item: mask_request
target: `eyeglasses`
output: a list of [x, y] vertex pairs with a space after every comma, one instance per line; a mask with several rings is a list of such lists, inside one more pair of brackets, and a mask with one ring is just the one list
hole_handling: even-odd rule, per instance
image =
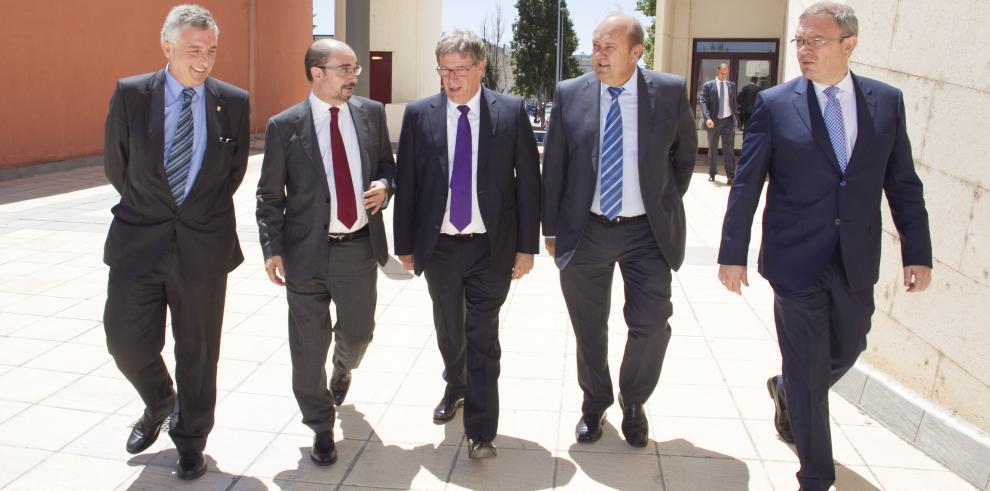
[[438, 67], [435, 69], [441, 78], [446, 78], [453, 74], [458, 77], [462, 77], [466, 76], [469, 71], [478, 64], [474, 64], [469, 67], [460, 67], [451, 69]]
[[796, 37], [790, 40], [790, 43], [794, 44], [798, 50], [807, 47], [814, 50], [822, 47], [831, 41], [839, 41], [839, 42], [853, 36], [849, 35], [838, 38], [828, 38], [816, 36], [817, 37], [808, 38]]
[[362, 72], [362, 66], [358, 65], [342, 65], [334, 67], [317, 65], [316, 67], [320, 68], [324, 70], [331, 70], [336, 71], [338, 75], [343, 76], [348, 76], [352, 75], [359, 76]]

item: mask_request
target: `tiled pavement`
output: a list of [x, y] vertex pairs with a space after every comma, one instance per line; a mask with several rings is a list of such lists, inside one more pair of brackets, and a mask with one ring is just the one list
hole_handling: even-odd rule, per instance
[[[339, 416], [336, 431], [340, 460], [328, 469], [311, 466], [307, 454], [311, 438], [291, 394], [284, 291], [266, 281], [253, 218], [253, 194], [261, 158], [254, 155], [247, 177], [236, 198], [241, 239], [247, 261], [230, 276], [221, 357], [216, 427], [206, 448], [211, 470], [197, 482], [179, 482], [172, 474], [176, 455], [167, 436], [141, 455], [131, 456], [123, 450], [128, 427], [143, 407], [106, 352], [101, 323], [107, 272], [100, 257], [116, 194], [96, 167], [0, 182], [0, 488], [21, 490], [202, 489], [248, 491], [267, 489], [535, 489], [794, 490], [796, 459], [793, 448], [776, 439], [764, 381], [779, 368], [768, 286], [751, 270], [753, 285], [740, 297], [725, 292], [715, 279], [715, 257], [727, 186], [707, 183], [704, 171], [697, 172], [686, 200], [689, 228], [687, 263], [674, 277], [673, 333], [660, 385], [648, 404], [652, 443], [642, 450], [629, 447], [616, 430], [622, 414], [613, 406], [604, 438], [593, 445], [577, 445], [572, 437], [582, 397], [575, 376], [574, 344], [552, 259], [541, 254], [532, 273], [513, 285], [502, 315], [502, 406], [497, 460], [468, 461], [459, 417], [445, 426], [433, 425], [430, 414], [443, 389], [425, 280], [380, 276], [376, 335]], [[839, 490], [961, 490], [973, 488], [836, 395], [832, 397], [833, 434]], [[621, 281], [615, 283], [611, 331], [614, 355], [623, 338]]]

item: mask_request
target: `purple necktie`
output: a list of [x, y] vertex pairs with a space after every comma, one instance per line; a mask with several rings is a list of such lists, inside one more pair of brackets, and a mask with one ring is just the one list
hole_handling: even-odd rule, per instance
[[469, 107], [461, 104], [458, 108], [461, 114], [458, 120], [453, 163], [453, 168], [450, 179], [450, 222], [460, 232], [471, 223], [472, 205], [471, 199], [472, 177], [472, 142], [471, 129], [467, 115]]

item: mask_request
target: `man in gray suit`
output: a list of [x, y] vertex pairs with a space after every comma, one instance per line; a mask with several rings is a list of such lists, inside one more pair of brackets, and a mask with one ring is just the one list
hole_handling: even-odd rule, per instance
[[560, 282], [577, 341], [578, 380], [585, 396], [576, 432], [577, 442], [593, 442], [600, 438], [606, 410], [615, 400], [607, 360], [607, 328], [613, 272], [617, 262], [624, 280], [626, 302], [624, 312], [629, 331], [619, 377], [619, 404], [623, 411], [622, 431], [630, 445], [640, 447], [648, 443], [648, 425], [643, 405], [656, 387], [671, 330], [667, 320], [672, 315], [671, 272], [682, 264], [685, 247], [685, 218], [682, 200], [690, 182], [697, 146], [696, 132], [683, 78], [636, 67], [643, 50], [644, 30], [636, 19], [618, 14], [604, 19], [593, 36], [593, 72], [558, 84], [545, 145], [543, 227], [547, 247], [561, 269]]
[[728, 64], [723, 63], [718, 66], [716, 78], [705, 83], [699, 97], [699, 104], [701, 108], [703, 124], [708, 134], [709, 181], [714, 183], [717, 172], [716, 158], [720, 138], [723, 156], [723, 164], [727, 179], [727, 183], [731, 185], [735, 174], [734, 148], [734, 132], [736, 125], [736, 114], [735, 103], [737, 96], [735, 83], [728, 80], [729, 68]]
[[[289, 337], [293, 371], [293, 390], [306, 424], [316, 433], [310, 457], [318, 465], [329, 465], [337, 460], [332, 431], [335, 414], [334, 405], [341, 405], [351, 382], [351, 370], [358, 366], [373, 335], [376, 298], [377, 263], [383, 266], [389, 257], [381, 212], [394, 188], [395, 167], [382, 104], [352, 94], [361, 70], [352, 49], [338, 40], [320, 40], [313, 43], [305, 55], [306, 74], [313, 90], [307, 99], [271, 118], [266, 129], [266, 151], [257, 192], [257, 218], [267, 274], [273, 283], [287, 287]], [[337, 321], [331, 326], [334, 334], [333, 373], [328, 385], [325, 364], [331, 340], [330, 300], [336, 305]]]

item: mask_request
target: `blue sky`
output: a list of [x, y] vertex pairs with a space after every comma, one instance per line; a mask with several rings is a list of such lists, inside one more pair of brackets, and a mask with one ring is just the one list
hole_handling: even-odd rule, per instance
[[[617, 11], [636, 16], [647, 27], [647, 18], [635, 10], [635, 0], [567, 0], [568, 8], [579, 42], [576, 53], [590, 53], [592, 33], [596, 25], [609, 14]], [[494, 14], [495, 3], [501, 3], [507, 26], [504, 37], [507, 43], [511, 38], [511, 25], [516, 19], [515, 0], [442, 0], [442, 30], [446, 31], [458, 27], [468, 28], [480, 33], [483, 18], [488, 14]]]

